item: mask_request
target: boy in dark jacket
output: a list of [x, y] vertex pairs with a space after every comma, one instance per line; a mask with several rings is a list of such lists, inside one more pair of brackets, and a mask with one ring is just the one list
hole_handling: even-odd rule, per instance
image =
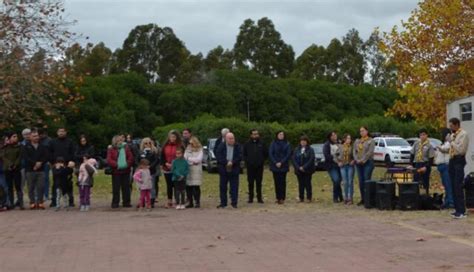
[[56, 161], [52, 170], [53, 176], [53, 188], [56, 188], [56, 211], [60, 210], [61, 203], [61, 199], [65, 200], [64, 201], [64, 208], [68, 210], [69, 204], [69, 192], [71, 191], [74, 166], [74, 162], [70, 161], [66, 166], [64, 158], [59, 157]]

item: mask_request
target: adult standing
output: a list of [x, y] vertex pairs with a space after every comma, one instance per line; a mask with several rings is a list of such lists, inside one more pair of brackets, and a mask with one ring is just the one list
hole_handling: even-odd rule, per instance
[[429, 195], [430, 180], [431, 168], [435, 155], [435, 151], [428, 138], [428, 133], [426, 129], [421, 129], [418, 134], [419, 134], [419, 140], [413, 145], [412, 152], [412, 166], [415, 170], [414, 179], [418, 182], [422, 182], [423, 187], [426, 191], [426, 195]]
[[112, 183], [113, 195], [111, 207], [114, 208], [118, 208], [120, 201], [120, 192], [122, 195], [122, 206], [126, 208], [132, 207], [131, 202], [131, 196], [129, 180], [132, 167], [134, 163], [134, 159], [133, 154], [129, 147], [124, 141], [123, 137], [117, 135], [113, 137], [111, 146], [107, 152], [107, 161], [108, 165], [112, 168]]
[[48, 149], [43, 145], [39, 144], [39, 135], [37, 131], [32, 131], [30, 137], [30, 141], [23, 147], [22, 154], [25, 160], [26, 164], [26, 175], [28, 186], [28, 191], [30, 202], [30, 209], [44, 209], [45, 207], [43, 203], [44, 197], [44, 190], [49, 188], [45, 188], [44, 183], [45, 182], [44, 175], [44, 168], [49, 158]]
[[295, 170], [295, 173], [298, 179], [299, 197], [300, 202], [304, 202], [304, 195], [306, 191], [306, 198], [308, 202], [312, 202], [313, 198], [312, 191], [312, 176], [315, 170], [315, 155], [314, 151], [310, 146], [310, 139], [304, 135], [300, 137], [299, 145], [295, 149], [293, 157], [293, 162]]
[[359, 183], [359, 188], [361, 196], [361, 200], [358, 204], [359, 206], [364, 204], [365, 182], [371, 179], [374, 168], [373, 155], [374, 157], [375, 142], [369, 135], [369, 131], [367, 127], [364, 126], [359, 128], [360, 138], [355, 140], [353, 151], [353, 156], [356, 163], [356, 167], [358, 175]]
[[[26, 174], [26, 161], [22, 156], [21, 161], [21, 178], [22, 178], [21, 182], [23, 191], [25, 191], [26, 183], [27, 185]], [[27, 128], [26, 128], [22, 130], [22, 140], [20, 143], [21, 148], [23, 149], [30, 140], [31, 133], [31, 129]]]
[[231, 205], [233, 208], [237, 208], [238, 202], [239, 175], [240, 173], [240, 164], [242, 157], [242, 153], [240, 145], [236, 142], [234, 134], [230, 132], [228, 132], [225, 137], [225, 142], [221, 143], [218, 148], [216, 154], [220, 179], [220, 205], [216, 208], [226, 208], [228, 200], [227, 195], [228, 185], [230, 185]]
[[[16, 203], [22, 210], [24, 209], [23, 196], [23, 190], [21, 182], [21, 147], [19, 144], [19, 139], [17, 134], [12, 132], [6, 133], [6, 141], [4, 146], [1, 151], [1, 157], [3, 161], [3, 169], [6, 181], [8, 188], [8, 196], [10, 203], [10, 208], [14, 208]], [[14, 193], [16, 190], [17, 202], [14, 201]]]
[[325, 162], [328, 173], [332, 181], [333, 185], [333, 202], [338, 203], [343, 201], [343, 198], [341, 184], [341, 179], [342, 181], [341, 175], [340, 168], [337, 162], [337, 158], [339, 157], [340, 151], [340, 147], [338, 143], [338, 138], [336, 132], [332, 131], [327, 136], [327, 140], [323, 146], [323, 154], [325, 158]]
[[442, 208], [454, 208], [453, 186], [449, 174], [449, 163], [450, 157], [449, 153], [450, 149], [450, 143], [449, 141], [451, 130], [447, 128], [443, 128], [441, 134], [442, 144], [435, 148], [435, 164], [437, 165], [437, 169], [440, 175], [444, 189], [445, 198]]
[[216, 140], [213, 150], [214, 153], [217, 157], [217, 151], [221, 143], [224, 143], [225, 141], [226, 134], [230, 132], [231, 131], [227, 128], [223, 128], [221, 131], [221, 137]]
[[264, 203], [262, 193], [262, 183], [263, 179], [264, 163], [268, 153], [267, 147], [260, 139], [259, 131], [256, 129], [252, 129], [250, 132], [250, 137], [249, 141], [244, 144], [243, 149], [243, 158], [246, 164], [249, 196], [248, 203], [253, 203], [254, 199], [255, 187], [256, 184], [256, 191], [257, 199], [258, 203]]
[[189, 167], [189, 173], [186, 180], [186, 187], [188, 202], [186, 208], [190, 208], [194, 207], [196, 208], [200, 208], [200, 204], [201, 194], [200, 186], [202, 185], [202, 169], [203, 149], [201, 144], [197, 137], [193, 136], [189, 139], [188, 146], [185, 151], [184, 157], [188, 163]]
[[276, 198], [278, 204], [284, 204], [286, 197], [286, 182], [287, 174], [289, 171], [289, 161], [291, 157], [291, 147], [289, 143], [286, 139], [285, 132], [283, 131], [278, 131], [274, 140], [271, 144], [269, 150], [270, 169], [273, 174]]
[[340, 146], [339, 156], [337, 159], [338, 165], [341, 171], [341, 176], [344, 183], [344, 200], [346, 205], [353, 205], [353, 198], [354, 188], [353, 184], [354, 174], [354, 166], [355, 162], [353, 158], [353, 153], [352, 138], [350, 134], [345, 134], [342, 139], [342, 143]]
[[84, 157], [93, 158], [95, 157], [95, 151], [94, 146], [90, 144], [86, 135], [82, 134], [83, 135], [80, 135], [78, 144], [76, 148], [75, 147], [74, 159], [77, 170], [79, 167], [83, 162], [84, 160]]
[[[49, 144], [50, 160], [51, 165], [53, 165], [59, 157], [63, 158], [65, 162], [65, 165], [68, 165], [70, 161], [74, 162], [75, 148], [74, 144], [72, 140], [68, 138], [66, 128], [60, 127], [57, 131], [57, 138], [51, 140]], [[53, 184], [52, 189], [52, 194], [51, 207], [56, 207], [56, 205], [60, 205], [60, 203], [56, 203], [57, 195], [57, 184]], [[74, 207], [74, 202], [73, 187], [75, 186], [70, 186], [67, 193], [68, 194], [69, 204], [70, 207]]]
[[460, 120], [457, 118], [451, 118], [449, 121], [449, 125], [452, 133], [449, 139], [450, 143], [450, 152], [449, 171], [450, 179], [453, 183], [454, 201], [455, 211], [452, 215], [454, 219], [461, 219], [466, 217], [465, 196], [463, 191], [465, 174], [464, 172], [464, 168], [466, 164], [466, 155], [469, 143], [469, 136], [467, 132], [460, 127]]
[[144, 159], [148, 160], [150, 168], [150, 174], [152, 178], [151, 204], [151, 207], [154, 208], [155, 202], [158, 198], [159, 188], [160, 164], [160, 160], [159, 149], [155, 145], [154, 141], [151, 138], [147, 137], [143, 138], [140, 144], [140, 150], [138, 158], [136, 159], [136, 163]]
[[[49, 198], [50, 177], [50, 169], [51, 171], [50, 163], [46, 163], [44, 168], [45, 174], [44, 172], [45, 184], [45, 191], [44, 189], [45, 197], [44, 195], [45, 200], [48, 200]], [[48, 135], [47, 129], [41, 128], [38, 131], [40, 139], [40, 144], [44, 146], [48, 149], [50, 148], [51, 139]]]
[[162, 149], [161, 154], [161, 163], [167, 187], [167, 194], [168, 202], [165, 208], [173, 208], [173, 196], [174, 184], [172, 178], [172, 163], [176, 156], [176, 150], [182, 148], [183, 148], [182, 141], [179, 133], [175, 130], [171, 130], [168, 134], [167, 140]]
[[184, 130], [183, 128], [182, 135], [183, 141], [183, 145], [185, 149], [187, 148], [190, 142], [191, 137], [193, 136], [191, 130], [189, 128], [185, 128]]

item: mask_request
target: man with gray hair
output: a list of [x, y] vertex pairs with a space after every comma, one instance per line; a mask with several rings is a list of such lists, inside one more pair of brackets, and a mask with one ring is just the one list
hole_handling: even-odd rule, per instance
[[218, 154], [217, 153], [218, 148], [221, 143], [225, 142], [225, 138], [227, 134], [228, 133], [231, 131], [227, 128], [223, 128], [221, 131], [221, 137], [217, 139], [213, 150], [214, 154]]
[[[21, 166], [20, 164], [21, 170], [21, 186], [24, 193], [27, 181], [26, 183], [26, 162], [24, 158], [22, 156], [21, 161]], [[19, 143], [23, 151], [23, 149], [26, 144], [29, 143], [31, 134], [31, 130], [30, 128], [27, 128], [23, 129], [21, 134], [23, 140]]]
[[228, 132], [225, 137], [225, 142], [220, 144], [218, 147], [216, 155], [217, 159], [219, 175], [220, 175], [220, 205], [216, 208], [225, 208], [227, 205], [228, 184], [230, 186], [231, 204], [233, 208], [237, 208], [238, 200], [239, 175], [240, 173], [240, 164], [242, 157], [242, 153], [240, 145], [235, 141], [235, 137], [233, 133]]

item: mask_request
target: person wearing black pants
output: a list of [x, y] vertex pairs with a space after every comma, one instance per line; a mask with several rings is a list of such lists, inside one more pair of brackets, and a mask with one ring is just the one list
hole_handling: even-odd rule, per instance
[[268, 152], [266, 148], [265, 144], [260, 141], [260, 136], [258, 130], [252, 129], [250, 132], [250, 139], [243, 147], [243, 157], [246, 164], [247, 170], [248, 187], [249, 193], [249, 198], [248, 203], [253, 203], [254, 197], [254, 188], [256, 183], [256, 191], [258, 203], [263, 203], [262, 189], [262, 185], [264, 166], [264, 162], [267, 156]]
[[297, 177], [299, 186], [299, 196], [300, 202], [304, 202], [304, 192], [306, 191], [307, 198], [306, 198], [308, 202], [312, 202], [312, 184], [311, 186], [312, 179], [312, 175], [315, 169], [315, 155], [314, 151], [310, 146], [310, 142], [308, 136], [301, 136], [299, 146], [295, 149], [293, 157], [293, 162], [295, 170], [295, 173]]
[[289, 162], [291, 155], [291, 147], [285, 137], [285, 133], [282, 131], [277, 131], [275, 139], [271, 144], [269, 149], [269, 153], [270, 169], [273, 174], [275, 189], [276, 203], [283, 204], [286, 199], [286, 178], [289, 171]]
[[[5, 135], [6, 139], [6, 144], [0, 151], [0, 156], [3, 160], [3, 169], [5, 177], [6, 182], [8, 187], [8, 197], [10, 201], [10, 207], [7, 208], [14, 208], [16, 204], [22, 209], [24, 209], [23, 198], [23, 191], [21, 181], [21, 146], [19, 145], [18, 136], [16, 133], [10, 132]], [[17, 198], [17, 202], [15, 204], [14, 197], [14, 191], [16, 191]]]
[[[233, 208], [237, 208], [238, 200], [239, 175], [240, 173], [240, 164], [242, 157], [242, 151], [240, 145], [236, 143], [234, 134], [229, 132], [226, 136], [226, 139], [225, 143], [221, 143], [217, 150], [218, 150], [217, 154], [216, 154], [219, 172], [220, 180], [219, 186], [220, 190], [220, 205], [217, 206], [217, 208], [225, 208], [227, 205], [227, 196], [230, 192], [231, 198], [231, 205]], [[231, 189], [228, 191], [229, 184]]]
[[460, 120], [456, 118], [449, 119], [449, 125], [452, 132], [448, 140], [450, 141], [450, 148], [449, 173], [453, 186], [455, 211], [452, 215], [454, 219], [462, 219], [466, 217], [466, 211], [464, 189], [464, 179], [465, 177], [464, 168], [466, 164], [466, 154], [468, 149], [469, 139], [468, 133], [460, 127]]
[[161, 151], [161, 157], [160, 161], [166, 182], [167, 186], [167, 193], [168, 201], [165, 208], [173, 208], [173, 190], [175, 189], [174, 184], [172, 180], [172, 176], [171, 169], [173, 160], [176, 158], [176, 150], [184, 148], [183, 147], [180, 132], [173, 130], [169, 131], [167, 139]]
[[132, 152], [128, 146], [124, 142], [122, 137], [118, 135], [115, 135], [112, 141], [112, 147], [109, 148], [107, 152], [107, 161], [108, 165], [112, 168], [112, 186], [113, 192], [112, 205], [111, 203], [112, 208], [118, 208], [120, 201], [120, 193], [122, 193], [122, 205], [127, 208], [131, 207], [131, 196], [129, 180], [131, 169], [134, 163], [134, 158]]

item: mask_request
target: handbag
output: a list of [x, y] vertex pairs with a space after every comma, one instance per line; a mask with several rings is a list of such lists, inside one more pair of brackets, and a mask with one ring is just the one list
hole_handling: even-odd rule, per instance
[[104, 169], [104, 174], [107, 175], [112, 175], [113, 171], [112, 167], [108, 166], [107, 165]]

